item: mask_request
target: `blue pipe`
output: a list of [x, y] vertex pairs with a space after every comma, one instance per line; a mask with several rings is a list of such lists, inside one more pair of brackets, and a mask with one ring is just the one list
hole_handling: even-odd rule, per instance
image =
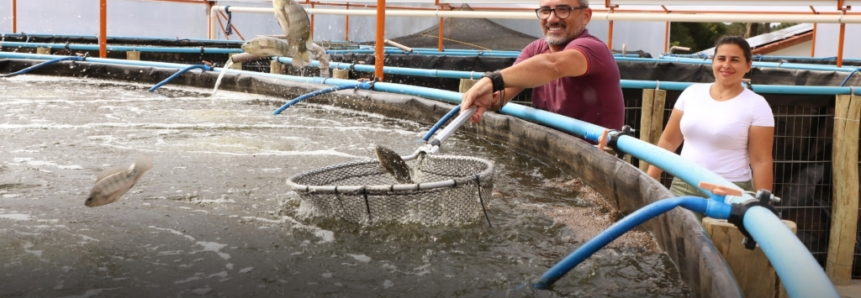
[[[300, 96], [290, 101], [274, 111], [272, 115], [277, 115], [286, 109], [295, 104], [302, 101], [315, 96], [336, 91], [347, 89], [361, 88], [367, 90], [371, 88], [371, 84], [366, 82], [362, 82], [357, 84], [346, 84], [325, 89], [317, 90]], [[325, 78], [322, 82], [325, 83]]]
[[202, 69], [203, 71], [207, 71], [211, 70], [209, 65], [193, 65], [184, 68], [177, 72], [172, 75], [166, 79], [158, 83], [149, 89], [148, 92], [153, 92], [160, 87], [166, 84], [177, 77], [190, 70], [195, 69]]
[[[837, 56], [827, 57], [808, 57], [786, 56], [779, 56], [757, 55], [753, 55], [751, 60], [762, 61], [763, 59], [770, 60], [788, 60], [790, 59], [800, 61], [810, 61], [814, 62], [831, 61], [836, 61]], [[663, 55], [669, 57], [690, 58], [703, 58], [703, 55], [689, 54], [665, 54]], [[861, 59], [844, 58], [843, 61], [846, 62], [861, 62]]]
[[84, 59], [79, 56], [68, 56], [66, 57], [56, 58], [42, 63], [25, 68], [13, 73], [5, 74], [0, 74], [0, 77], [10, 77], [18, 75], [27, 73], [33, 70], [52, 64], [62, 61], [70, 60], [81, 61]]
[[[384, 73], [391, 74], [425, 77], [444, 78], [459, 79], [480, 79], [484, 72], [452, 71], [448, 70], [424, 69], [393, 67], [384, 67]], [[354, 70], [362, 72], [374, 72], [374, 65], [353, 64], [341, 62], [331, 62], [329, 67], [335, 69]], [[288, 64], [292, 63], [292, 58], [286, 57], [278, 57], [276, 58], [272, 58], [282, 63]], [[315, 60], [311, 62], [310, 66], [315, 67], [320, 67], [320, 62]]]
[[[847, 87], [803, 86], [771, 85], [753, 85], [753, 90], [758, 93], [763, 94], [787, 94], [810, 95], [828, 95], [851, 94], [851, 89]], [[480, 79], [483, 74], [482, 72], [475, 72], [408, 68], [387, 66], [383, 69], [385, 74], [404, 75], [411, 76], [440, 78], [463, 79]], [[695, 83], [685, 82], [660, 82], [654, 81], [620, 80], [622, 88], [637, 89], [655, 89], [659, 87], [665, 90], [675, 90], [680, 91], [685, 89]], [[375, 69], [373, 65], [353, 64], [338, 62], [331, 62], [329, 67], [335, 69], [353, 70], [363, 72], [374, 73]], [[285, 57], [278, 57], [274, 59], [282, 63], [290, 64], [293, 58]], [[320, 67], [319, 61], [314, 60], [310, 65], [313, 67]]]
[[[431, 55], [454, 56], [484, 56], [491, 57], [514, 58], [519, 57], [519, 52], [515, 53], [483, 52], [478, 51], [472, 52], [454, 51], [448, 50], [443, 52], [435, 51], [429, 51], [413, 50], [413, 52], [406, 52], [395, 47], [394, 49], [384, 49], [384, 54], [422, 55]], [[333, 55], [356, 54], [374, 54], [373, 50], [358, 49], [360, 50], [327, 50], [326, 53]]]
[[460, 109], [460, 104], [458, 104], [438, 121], [426, 134], [421, 140], [426, 141], [428, 141], [438, 129], [448, 121], [455, 115], [459, 113]]
[[[835, 289], [822, 268], [798, 239], [777, 217], [762, 207], [751, 207], [743, 221], [746, 228], [757, 241], [768, 258], [772, 263], [791, 297], [839, 297]], [[617, 146], [621, 151], [662, 168], [669, 173], [676, 175], [692, 185], [697, 185], [699, 181], [706, 181], [728, 187], [739, 188], [727, 180], [696, 165], [688, 163], [677, 155], [629, 136], [620, 136], [617, 141]], [[591, 139], [603, 132], [604, 128], [596, 125], [549, 112], [515, 104], [509, 103], [502, 108], [500, 112], [576, 135], [585, 136]], [[462, 93], [415, 86], [377, 82], [373, 88], [378, 91], [417, 96], [452, 103], [460, 103]], [[329, 79], [280, 75], [237, 70], [226, 70], [232, 73], [279, 79], [285, 79], [300, 82], [341, 85], [359, 83], [354, 80]], [[112, 63], [141, 66], [178, 68], [186, 66], [181, 64], [89, 58], [95, 62]], [[0, 57], [31, 59], [50, 59], [56, 56], [0, 52]], [[742, 202], [754, 198], [747, 194], [742, 197], [731, 197], [731, 203]], [[721, 199], [713, 198], [716, 203]]]
[[[199, 53], [216, 54], [243, 53], [241, 49], [210, 48], [190, 47], [148, 47], [126, 46], [107, 46], [107, 51], [132, 51], [147, 52], [170, 53], [201, 54]], [[56, 49], [66, 49], [66, 44], [46, 43], [34, 43], [12, 42], [1, 42], [0, 46], [6, 47], [10, 47], [39, 48], [37, 47]], [[69, 45], [69, 50], [90, 51], [99, 51], [99, 45]]]
[[[815, 70], [820, 71], [843, 71], [847, 72], [852, 71], [855, 67], [838, 67], [831, 65], [816, 65], [812, 64], [790, 63], [764, 62], [753, 62], [754, 67], [784, 68], [789, 69]], [[651, 58], [637, 58], [617, 57], [616, 61], [624, 61], [661, 63], [676, 62], [695, 64], [712, 64], [712, 60], [707, 59], [682, 58], [665, 56], [657, 59]]]
[[728, 205], [712, 200], [691, 196], [689, 197], [682, 197], [670, 198], [658, 201], [641, 208], [620, 220], [578, 248], [544, 273], [533, 287], [540, 289], [546, 289], [563, 276], [587, 258], [626, 232], [655, 217], [680, 206], [696, 212], [703, 213], [710, 217], [721, 219], [725, 219], [729, 217], [732, 208]]
[[[118, 36], [108, 36], [107, 41], [136, 41], [152, 43], [163, 42], [175, 42], [188, 40], [189, 42], [210, 43], [224, 43], [240, 45], [246, 41], [236, 40], [224, 40], [202, 39], [190, 38], [178, 39], [151, 37]], [[27, 38], [60, 38], [58, 39], [66, 38], [90, 38], [97, 40], [99, 36], [91, 35], [65, 35], [43, 34], [27, 34]], [[23, 34], [13, 33], [3, 33], [7, 37], [23, 37]]]

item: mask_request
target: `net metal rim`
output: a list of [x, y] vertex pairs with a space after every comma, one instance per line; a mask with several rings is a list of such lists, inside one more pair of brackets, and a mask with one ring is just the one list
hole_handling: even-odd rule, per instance
[[298, 192], [315, 193], [348, 194], [353, 193], [376, 194], [406, 193], [418, 191], [424, 191], [442, 188], [449, 188], [479, 181], [483, 181], [493, 174], [494, 170], [494, 166], [492, 162], [482, 158], [466, 156], [444, 155], [437, 155], [431, 154], [426, 158], [444, 158], [468, 161], [484, 164], [486, 168], [477, 174], [451, 179], [414, 184], [394, 184], [372, 185], [309, 185], [301, 184], [294, 182], [309, 176], [313, 176], [319, 174], [360, 165], [379, 163], [377, 160], [369, 159], [337, 164], [301, 173], [293, 176], [287, 179], [286, 184], [293, 190]]

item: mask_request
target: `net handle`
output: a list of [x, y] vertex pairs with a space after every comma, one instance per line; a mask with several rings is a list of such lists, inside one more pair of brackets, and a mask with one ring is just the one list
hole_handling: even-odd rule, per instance
[[472, 106], [458, 116], [444, 129], [435, 137], [431, 139], [428, 143], [420, 147], [410, 155], [401, 157], [404, 160], [411, 160], [417, 158], [421, 152], [430, 153], [435, 153], [438, 151], [440, 144], [444, 141], [457, 129], [465, 123], [475, 112], [477, 108], [476, 106]]
[[456, 130], [474, 114], [477, 108], [474, 104], [473, 106], [468, 109], [453, 120], [451, 124], [450, 124], [438, 134], [438, 136], [434, 137], [430, 142], [433, 146], [437, 147], [449, 137]]

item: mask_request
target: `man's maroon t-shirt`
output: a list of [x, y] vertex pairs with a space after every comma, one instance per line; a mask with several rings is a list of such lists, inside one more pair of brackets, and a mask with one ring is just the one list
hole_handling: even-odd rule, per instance
[[[595, 124], [606, 128], [618, 130], [622, 128], [624, 119], [624, 103], [620, 83], [620, 77], [618, 67], [612, 54], [604, 43], [584, 30], [581, 35], [567, 44], [564, 50], [578, 50], [585, 56], [588, 62], [586, 74], [576, 77], [565, 77], [554, 80], [547, 84], [533, 88], [533, 107]], [[514, 64], [540, 54], [550, 53], [550, 47], [544, 39], [539, 39], [525, 47]]]

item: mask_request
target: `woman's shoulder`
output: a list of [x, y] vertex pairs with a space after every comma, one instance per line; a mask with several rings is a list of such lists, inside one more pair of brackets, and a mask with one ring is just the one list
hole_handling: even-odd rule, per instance
[[702, 92], [703, 90], [708, 91], [710, 87], [713, 83], [694, 83], [689, 86], [685, 88], [683, 92]]
[[758, 106], [764, 105], [768, 106], [768, 103], [766, 99], [761, 95], [747, 88], [746, 87], [740, 96], [744, 97], [746, 100]]
[[679, 97], [698, 96], [702, 96], [702, 94], [708, 94], [710, 86], [713, 84], [711, 83], [694, 83], [684, 89]]

